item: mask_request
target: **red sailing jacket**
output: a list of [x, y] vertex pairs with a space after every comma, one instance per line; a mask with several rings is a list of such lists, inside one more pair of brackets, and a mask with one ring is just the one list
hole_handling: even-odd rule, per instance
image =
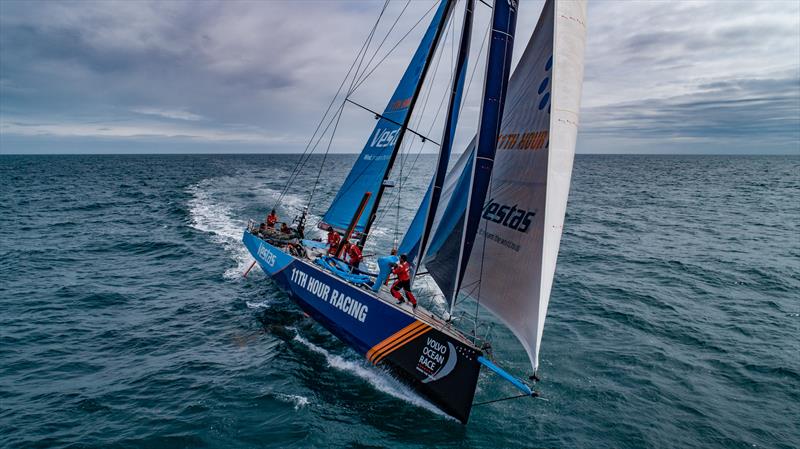
[[398, 276], [398, 280], [403, 281], [410, 281], [410, 265], [407, 261], [403, 263], [401, 260], [395, 267], [392, 272]]
[[340, 241], [340, 237], [338, 233], [334, 231], [329, 231], [328, 235], [327, 236], [327, 243], [332, 246], [330, 247], [337, 246], [339, 246], [338, 245]]
[[352, 244], [351, 243], [349, 251], [350, 261], [353, 264], [361, 263], [360, 262], [362, 259], [362, 252], [358, 246], [354, 244]]

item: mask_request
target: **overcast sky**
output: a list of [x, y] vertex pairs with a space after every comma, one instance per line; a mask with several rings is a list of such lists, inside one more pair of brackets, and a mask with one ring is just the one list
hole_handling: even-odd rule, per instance
[[[147, 152], [301, 152], [379, 14], [383, 2], [351, 1], [236, 1], [158, 2], [136, 1], [19, 2], [0, 0], [0, 153]], [[578, 146], [579, 153], [800, 153], [800, 1], [624, 1], [590, 0], [581, 125]], [[353, 96], [361, 103], [382, 111], [427, 22], [426, 18]], [[376, 62], [429, 10], [434, 0], [395, 0], [388, 8], [376, 34], [380, 39], [405, 7], [399, 22], [377, 55]], [[358, 153], [374, 122], [369, 114], [348, 106], [331, 151]], [[518, 57], [532, 32], [543, 1], [521, 0], [515, 53]], [[467, 129], [476, 118], [479, 86], [471, 88], [462, 122]], [[489, 9], [480, 5], [472, 54], [479, 53]], [[444, 43], [452, 50], [454, 29]], [[439, 103], [434, 93], [430, 112]]]

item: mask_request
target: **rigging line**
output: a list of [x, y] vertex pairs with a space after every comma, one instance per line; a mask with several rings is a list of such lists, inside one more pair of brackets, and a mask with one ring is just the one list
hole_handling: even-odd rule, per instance
[[340, 108], [340, 113], [337, 118], [336, 123], [332, 132], [318, 172], [316, 180], [309, 198], [308, 204], [310, 205], [314, 195], [319, 182], [320, 177], [323, 169], [324, 169], [326, 160], [329, 153], [332, 142], [342, 114]]
[[[412, 29], [408, 31], [395, 46], [387, 55], [391, 53], [403, 39], [405, 39], [412, 30], [428, 15], [433, 9], [433, 7], [439, 2], [435, 2], [422, 18], [419, 19]], [[376, 161], [370, 161], [370, 163], [365, 166], [361, 171], [356, 178], [360, 178], [365, 172], [371, 168], [371, 165]], [[340, 197], [343, 193], [349, 192], [351, 188], [355, 186], [355, 183], [353, 183], [344, 190], [340, 190], [337, 194], [336, 198]], [[348, 96], [354, 92], [366, 78], [364, 78], [358, 86], [352, 87], [352, 82], [351, 84], [351, 88], [348, 90], [351, 92], [346, 95]], [[348, 101], [361, 107], [364, 108], [364, 107], [352, 101], [347, 98], [343, 101], [344, 104], [344, 101]], [[407, 126], [408, 127], [404, 127], [408, 130], [411, 130], [411, 128]], [[323, 220], [318, 220], [317, 225], [322, 221]], [[440, 52], [439, 57], [440, 60], [442, 52]], [[382, 61], [377, 64], [380, 64], [384, 59], [385, 61], [385, 56]], [[434, 76], [435, 78], [436, 69], [434, 72]], [[449, 21], [447, 26], [451, 25], [450, 24]], [[389, 207], [391, 207], [391, 203], [389, 203]], [[385, 215], [385, 211], [381, 216]], [[373, 70], [374, 72], [374, 69], [378, 67], [376, 66]], [[423, 114], [424, 112], [424, 106], [423, 108]], [[433, 50], [436, 51], [436, 49]], [[406, 143], [403, 144], [406, 145]], [[438, 63], [437, 66], [438, 68]]]
[[[487, 27], [480, 49], [471, 73], [470, 78], [464, 91], [463, 96], [466, 97], [469, 95], [470, 89], [478, 67], [481, 66], [480, 59], [486, 46], [490, 32], [490, 27]], [[433, 122], [428, 133], [430, 135], [434, 123], [440, 112], [446, 98], [446, 92], [443, 98]], [[425, 142], [423, 142], [423, 145], [416, 154], [416, 158], [409, 171], [412, 172], [421, 153]], [[376, 222], [381, 221], [385, 216], [387, 212], [385, 210], [376, 220]], [[462, 101], [459, 112], [461, 114], [467, 102], [466, 101]], [[390, 205], [397, 200], [396, 192], [389, 202]]]
[[[468, 95], [471, 86], [475, 75], [479, 66], [483, 66], [486, 64], [480, 64], [482, 55], [487, 43], [490, 32], [491, 26], [489, 26], [486, 31], [474, 65], [464, 94], [464, 98]], [[459, 112], [459, 117], [463, 111], [463, 110], [467, 102], [468, 101], [462, 101]]]
[[[347, 73], [340, 84], [336, 93], [329, 104], [324, 114], [316, 128], [306, 147], [281, 194], [278, 201], [280, 202], [288, 191], [289, 188], [297, 177], [305, 165], [310, 159], [311, 153], [313, 153], [322, 136], [312, 148], [309, 154], [309, 148], [314, 140], [320, 127], [325, 121], [331, 108], [340, 94], [342, 89], [363, 51], [365, 53], [371, 41], [390, 0], [386, 0], [379, 15], [368, 36], [356, 56]], [[330, 124], [330, 121], [324, 132], [326, 131]], [[306, 156], [304, 161], [303, 156]]]
[[393, 52], [418, 25], [427, 17], [434, 8], [438, 2], [434, 2], [434, 3], [424, 15], [416, 22], [408, 32], [400, 38], [400, 39], [389, 51], [366, 75], [362, 77], [361, 81], [354, 87], [353, 91], [357, 90], [366, 80]]
[[[476, 300], [475, 329], [475, 334], [477, 338], [477, 326], [479, 318], [479, 309], [481, 296], [482, 280], [484, 273], [484, 265], [486, 254], [486, 235], [488, 228], [488, 220], [483, 227], [483, 232], [484, 230], [481, 252], [480, 266], [478, 280], [478, 294]], [[503, 67], [506, 67], [507, 60], [513, 50], [513, 44], [514, 40], [513, 36], [510, 36], [511, 42], [511, 50], [506, 49], [503, 53]], [[493, 185], [492, 178], [492, 173], [490, 173], [486, 197], [492, 198]], [[501, 81], [502, 85], [507, 89], [507, 85], [510, 80], [510, 75]], [[500, 114], [499, 122], [502, 122], [504, 113], [501, 109]], [[498, 128], [495, 132], [497, 133], [501, 130], [502, 124], [498, 122]], [[505, 98], [501, 97], [501, 99], [505, 104]], [[496, 151], [496, 141], [495, 143], [495, 153]]]
[[[422, 109], [417, 122], [421, 122], [427, 109], [428, 104], [433, 90], [441, 60], [445, 52], [443, 46], [440, 46], [439, 52], [432, 77], [424, 100]], [[453, 21], [449, 21], [444, 36], [445, 41], [449, 37], [453, 27]], [[436, 119], [438, 116], [438, 110], [436, 116], [432, 122], [427, 134], [431, 134]], [[408, 159], [411, 149], [413, 146], [413, 142], [408, 146], [408, 151], [403, 162]], [[402, 183], [403, 181], [401, 175], [398, 182]], [[423, 140], [423, 148], [425, 142]], [[421, 146], [420, 151], [421, 153], [422, 148]]]
[[[485, 34], [475, 63], [472, 69], [471, 75], [463, 94], [464, 98], [468, 96], [471, 88], [472, 82], [479, 66], [483, 66], [479, 62], [487, 43], [491, 28], [489, 23]], [[424, 146], [424, 141], [423, 145], [417, 153], [417, 157], [412, 165], [410, 172], [412, 172], [421, 153]], [[437, 118], [446, 97], [446, 92], [437, 111]], [[459, 112], [461, 114], [467, 102], [466, 101], [462, 101]], [[379, 221], [383, 219], [386, 213], [384, 211], [376, 221]], [[392, 204], [396, 198], [392, 198], [389, 204]], [[431, 129], [432, 131], [433, 124], [432, 123]], [[430, 134], [429, 130], [428, 134]]]
[[[442, 51], [438, 56], [437, 62], [434, 68], [434, 73], [431, 79], [431, 84], [423, 103], [422, 111], [418, 117], [417, 115], [417, 122], [421, 121], [426, 109], [432, 90], [432, 85], [438, 71], [439, 62], [444, 52]], [[433, 120], [430, 126], [427, 134], [430, 135], [437, 120], [447, 96], [447, 90], [445, 90]], [[410, 169], [408, 172], [413, 174], [413, 171], [424, 147], [427, 142], [423, 140]], [[400, 197], [398, 192], [391, 199], [388, 204], [389, 204], [390, 209], [396, 200], [399, 208]], [[385, 209], [378, 217], [375, 221], [378, 222], [384, 218], [388, 212], [389, 209]], [[398, 185], [403, 182], [402, 175], [398, 180]], [[413, 142], [406, 146], [404, 148], [413, 147]], [[410, 155], [410, 148], [407, 154], [405, 158], [406, 160]], [[401, 153], [401, 164], [405, 162]]]
[[483, 405], [509, 400], [521, 398], [526, 397], [531, 397], [535, 398], [538, 397], [538, 394], [534, 392], [534, 394], [530, 395], [526, 394], [522, 394], [498, 399], [481, 402], [475, 403], [472, 404], [473, 408], [475, 406]]
[[[491, 29], [491, 20], [488, 25], [474, 66], [469, 80], [467, 84], [465, 96], [468, 94], [478, 67], [481, 66], [481, 57], [485, 48], [486, 48]], [[453, 300], [453, 309], [465, 299], [463, 297], [460, 302], [458, 298], [458, 294]], [[461, 114], [466, 104], [466, 101], [462, 101], [459, 114]], [[462, 286], [463, 289], [481, 282], [479, 280], [465, 286]], [[470, 296], [474, 290], [473, 288], [470, 292], [466, 293], [467, 296]]]
[[[367, 38], [358, 52], [349, 69], [339, 86], [336, 93], [329, 104], [304, 150], [298, 162], [293, 170], [276, 203], [273, 208], [280, 203], [299, 173], [310, 158], [310, 154], [304, 159], [320, 128], [325, 121], [331, 109], [335, 103], [343, 87], [354, 68], [362, 52], [366, 51], [377, 27], [390, 1], [386, 0], [377, 19], [370, 32]], [[314, 149], [310, 150], [313, 154]]]
[[[451, 38], [452, 45], [451, 46], [451, 74], [448, 86], [453, 84], [457, 75], [455, 72], [455, 66], [453, 61], [453, 57], [455, 52], [454, 46], [455, 40], [452, 36], [455, 34], [455, 26], [453, 23], [453, 26], [448, 28], [448, 34]], [[445, 101], [450, 91], [446, 88], [442, 98], [441, 99], [435, 115], [432, 121], [428, 134], [431, 134], [433, 128], [440, 114]], [[422, 145], [416, 155], [410, 171], [412, 172], [423, 150], [425, 142], [423, 140]]]
[[[375, 32], [388, 5], [390, 0], [386, 0], [376, 21], [362, 47], [357, 54], [351, 66], [332, 99], [327, 109], [310, 140], [308, 145], [310, 146], [314, 140], [321, 124], [326, 120], [328, 113], [335, 102], [354, 67], [356, 67], [356, 73], [358, 72], [360, 65], [356, 66], [356, 60], [362, 62], [372, 40]], [[308, 162], [335, 118], [337, 121], [337, 127], [343, 111], [344, 104], [341, 104], [337, 112], [330, 116], [330, 120], [323, 131], [319, 136], [311, 149], [307, 146], [297, 165], [280, 196], [278, 201], [281, 201]], [[313, 197], [314, 192], [313, 189], [305, 208], [306, 212], [310, 206], [310, 202]], [[319, 177], [319, 173], [314, 184], [318, 183]], [[323, 160], [323, 163], [327, 157], [327, 152]], [[335, 137], [332, 133], [331, 140]], [[351, 87], [353, 83], [351, 79]]]
[[[352, 79], [346, 95], [347, 98], [352, 92], [355, 83], [362, 65], [367, 54], [373, 38], [377, 29], [377, 26], [373, 28], [371, 33], [368, 39], [369, 43], [363, 53], [361, 54], [359, 62], [354, 75]], [[382, 15], [388, 5], [390, 0], [386, 0], [383, 7], [381, 14]]]
[[388, 39], [392, 32], [399, 22], [404, 13], [410, 4], [411, 0], [407, 0], [405, 5], [399, 14], [390, 28], [386, 33], [383, 39], [376, 49], [371, 58], [364, 67], [364, 71], [359, 74], [357, 73], [355, 78], [358, 78], [360, 82], [361, 78], [370, 66], [374, 60], [380, 50]]
[[[306, 159], [306, 163], [309, 161], [313, 153], [319, 145], [320, 143], [335, 120], [337, 126], [343, 112], [345, 102], [342, 102], [339, 107], [336, 113], [332, 115], [330, 120], [323, 131], [319, 136], [311, 151]], [[330, 147], [330, 141], [332, 141], [335, 135], [336, 127], [335, 127], [329, 139], [328, 147]], [[313, 189], [308, 201], [307, 208], [310, 206], [310, 202], [313, 197]], [[319, 179], [319, 173], [315, 182], [315, 186]], [[324, 157], [327, 158], [327, 152]]]
[[[374, 114], [375, 118], [380, 118], [397, 125], [403, 128], [402, 124], [379, 113], [350, 99], [351, 98], [346, 98], [344, 101], [348, 102], [365, 110], [373, 114]], [[435, 141], [429, 137], [420, 133], [409, 127], [405, 127], [406, 130], [419, 137], [424, 141], [427, 140], [436, 145], [440, 147], [440, 143]]]

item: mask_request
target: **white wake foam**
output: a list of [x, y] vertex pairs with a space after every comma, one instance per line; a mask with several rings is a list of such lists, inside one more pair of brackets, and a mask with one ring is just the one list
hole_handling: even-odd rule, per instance
[[251, 309], [260, 310], [264, 310], [270, 307], [271, 305], [271, 301], [267, 300], [262, 300], [264, 301], [246, 301], [246, 306]]
[[303, 396], [291, 394], [275, 393], [275, 397], [283, 401], [294, 405], [294, 409], [297, 410], [309, 404], [310, 402], [308, 398]]
[[210, 191], [212, 187], [208, 179], [187, 189], [192, 196], [188, 202], [189, 210], [193, 228], [210, 234], [213, 241], [220, 243], [237, 265], [227, 269], [224, 273], [224, 277], [231, 279], [241, 276], [252, 262], [252, 258], [247, 250], [241, 242], [241, 236], [246, 224], [243, 220], [233, 219], [233, 214], [228, 206], [214, 199]]
[[385, 372], [379, 371], [378, 369], [366, 367], [363, 363], [348, 360], [338, 355], [332, 354], [326, 350], [310, 342], [298, 334], [294, 336], [294, 340], [299, 342], [306, 346], [313, 351], [323, 355], [330, 367], [353, 374], [365, 380], [378, 390], [417, 406], [449, 419], [453, 419], [419, 396], [406, 386]]

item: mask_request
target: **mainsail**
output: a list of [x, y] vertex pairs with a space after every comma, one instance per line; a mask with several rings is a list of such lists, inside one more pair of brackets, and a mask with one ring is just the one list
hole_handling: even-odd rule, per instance
[[361, 153], [324, 216], [320, 226], [325, 228], [329, 225], [341, 233], [345, 231], [366, 191], [372, 193], [365, 209], [372, 212], [362, 215], [355, 227], [355, 231], [363, 232], [368, 228], [381, 195], [385, 179], [390, 170], [400, 145], [417, 97], [420, 91], [432, 54], [435, 50], [453, 5], [454, 0], [442, 0], [408, 67]]
[[[566, 207], [576, 138], [583, 72], [586, 7], [585, 1], [558, 1], [548, 0], [532, 37], [510, 81], [506, 105], [490, 184], [482, 207], [473, 218], [480, 221], [461, 285], [461, 292], [473, 298], [497, 316], [510, 328], [526, 349], [535, 373], [539, 365], [538, 355], [555, 268]], [[446, 251], [463, 238], [458, 227], [443, 230], [440, 222], [424, 262], [443, 292], [452, 287], [452, 278], [442, 275], [453, 269], [452, 255]], [[455, 211], [464, 210], [463, 193], [454, 192], [447, 208]], [[468, 171], [453, 171], [448, 177], [462, 181]], [[461, 212], [459, 221], [466, 217]]]

